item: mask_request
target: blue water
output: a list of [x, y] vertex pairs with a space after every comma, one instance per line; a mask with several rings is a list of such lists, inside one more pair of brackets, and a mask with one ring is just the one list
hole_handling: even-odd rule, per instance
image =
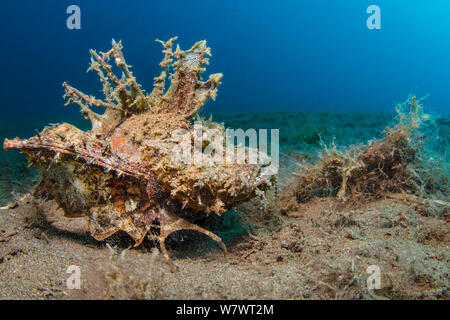
[[[410, 92], [420, 96], [431, 94], [426, 101], [428, 108], [442, 114], [450, 114], [450, 1], [349, 0], [345, 1], [306, 0], [302, 1], [223, 0], [160, 1], [138, 0], [121, 1], [103, 0], [40, 0], [1, 0], [0, 5], [1, 46], [0, 50], [1, 68], [0, 105], [2, 116], [13, 121], [11, 117], [47, 117], [51, 119], [71, 118], [78, 114], [78, 106], [63, 107], [61, 82], [65, 81], [87, 93], [101, 97], [101, 87], [94, 72], [86, 73], [89, 62], [89, 48], [108, 51], [112, 38], [124, 40], [124, 55], [144, 89], [151, 90], [154, 76], [159, 74], [158, 64], [162, 57], [160, 45], [153, 41], [158, 38], [164, 41], [177, 34], [181, 48], [187, 49], [198, 40], [207, 39], [213, 54], [208, 72], [222, 72], [224, 76], [217, 100], [206, 105], [205, 111], [211, 113], [231, 113], [287, 110], [294, 111], [357, 111], [361, 112], [392, 111], [395, 102], [404, 101]], [[66, 8], [73, 3], [81, 8], [81, 30], [68, 30], [66, 26]], [[381, 30], [369, 30], [366, 25], [366, 9], [373, 3], [381, 8]]]

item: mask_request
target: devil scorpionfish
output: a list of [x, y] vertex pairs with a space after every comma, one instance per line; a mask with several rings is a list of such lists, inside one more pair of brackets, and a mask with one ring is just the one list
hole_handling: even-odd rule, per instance
[[[215, 99], [222, 74], [212, 74], [207, 81], [202, 81], [201, 75], [209, 61], [210, 51], [205, 41], [198, 42], [190, 49], [183, 52], [178, 45], [173, 52], [174, 37], [166, 42], [158, 40], [163, 46], [164, 57], [160, 65], [162, 69], [161, 74], [155, 78], [153, 90], [148, 94], [144, 93], [123, 57], [121, 42], [112, 41], [112, 49], [107, 52], [90, 51], [91, 59], [89, 70], [96, 71], [102, 84], [105, 98], [101, 100], [80, 91], [64, 82], [66, 105], [72, 102], [80, 105], [82, 115], [91, 121], [92, 128], [85, 132], [68, 123], [48, 126], [43, 131], [28, 139], [4, 139], [4, 150], [19, 149], [41, 173], [42, 179], [39, 187], [56, 201], [68, 218], [87, 217], [91, 235], [100, 242], [122, 229], [133, 238], [136, 246], [140, 245], [144, 238], [152, 234], [159, 241], [160, 249], [173, 270], [178, 270], [166, 251], [165, 240], [170, 234], [183, 229], [194, 230], [207, 235], [219, 244], [226, 255], [226, 247], [217, 235], [193, 223], [196, 217], [206, 216], [212, 212], [220, 215], [239, 204], [264, 193], [274, 182], [274, 174], [269, 171], [270, 159], [261, 163], [215, 163], [205, 154], [201, 164], [175, 161], [172, 153], [178, 142], [171, 133], [180, 129], [186, 130], [193, 140], [196, 133], [192, 121], [208, 98]], [[225, 132], [223, 125], [201, 119], [203, 126]], [[106, 108], [102, 114], [92, 111], [91, 106]], [[202, 149], [210, 142], [208, 137], [203, 137]], [[248, 146], [234, 146], [243, 148], [248, 152]], [[117, 70], [121, 71], [121, 77], [116, 76]], [[166, 87], [167, 77], [171, 81]]]

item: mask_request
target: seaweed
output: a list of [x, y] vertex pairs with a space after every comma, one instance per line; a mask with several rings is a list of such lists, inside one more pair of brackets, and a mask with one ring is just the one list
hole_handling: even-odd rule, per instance
[[370, 141], [367, 145], [353, 145], [340, 149], [334, 143], [329, 147], [324, 144], [324, 149], [319, 161], [314, 164], [304, 163], [300, 171], [289, 185], [295, 198], [299, 202], [305, 202], [317, 196], [334, 196], [343, 201], [356, 201], [371, 199], [400, 194], [407, 194], [420, 198], [436, 198], [441, 204], [445, 204], [448, 197], [448, 171], [445, 161], [433, 150], [433, 144], [439, 139], [434, 122], [429, 115], [423, 112], [422, 99], [418, 100], [415, 96], [410, 96], [407, 100], [396, 107], [397, 114], [396, 123], [392, 128], [388, 126], [384, 131], [384, 138]]

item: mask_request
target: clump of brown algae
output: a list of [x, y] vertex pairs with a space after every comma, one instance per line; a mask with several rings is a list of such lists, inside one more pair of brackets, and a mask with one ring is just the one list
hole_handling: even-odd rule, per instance
[[335, 145], [331, 148], [326, 147], [319, 161], [315, 164], [305, 164], [288, 185], [290, 196], [296, 199], [300, 203], [306, 202], [317, 196], [335, 196], [346, 202], [353, 203], [359, 203], [363, 200], [385, 197], [395, 197], [401, 194], [403, 199], [409, 194], [416, 198], [442, 198], [433, 202], [447, 205], [448, 187], [445, 171], [438, 156], [431, 157], [428, 148], [429, 139], [423, 132], [428, 124], [432, 122], [429, 116], [423, 112], [421, 101], [412, 96], [408, 100], [397, 106], [398, 120], [393, 128], [387, 127], [384, 131], [384, 138], [373, 140], [368, 145], [355, 145], [343, 150], [338, 150]]
[[[122, 229], [135, 240], [135, 247], [141, 243], [151, 228], [159, 228], [158, 238], [161, 250], [174, 269], [164, 244], [166, 238], [173, 232], [184, 229], [194, 230], [206, 234], [218, 243], [226, 253], [226, 248], [218, 236], [188, 221], [212, 212], [220, 214], [268, 189], [274, 180], [274, 175], [267, 170], [271, 160], [262, 163], [214, 162], [213, 154], [204, 154], [202, 163], [178, 161], [173, 156], [179, 141], [174, 138], [174, 132], [183, 129], [192, 140], [197, 132], [191, 122], [208, 98], [214, 99], [223, 74], [212, 74], [207, 81], [202, 81], [201, 75], [211, 53], [205, 41], [197, 42], [190, 50], [172, 49], [176, 37], [165, 42], [159, 41], [163, 46], [164, 57], [160, 65], [162, 69], [160, 76], [154, 78], [154, 87], [150, 94], [145, 94], [124, 59], [121, 42], [112, 41], [112, 49], [107, 52], [90, 51], [91, 59], [90, 70], [96, 71], [103, 86], [104, 100], [97, 99], [63, 83], [67, 104], [74, 102], [80, 106], [82, 115], [91, 120], [92, 128], [88, 131], [83, 131], [67, 123], [46, 128], [35, 136], [28, 139], [4, 139], [4, 150], [19, 149], [30, 159], [30, 163], [38, 168], [42, 176], [41, 187], [55, 199], [68, 217], [87, 217], [93, 238], [102, 240]], [[211, 121], [200, 120], [203, 127], [224, 132], [224, 127]], [[123, 72], [120, 78], [114, 73], [110, 60]], [[93, 111], [92, 106], [106, 108], [102, 115]], [[203, 137], [203, 148], [209, 144], [208, 137]], [[166, 81], [170, 72], [170, 84], [166, 91]]]

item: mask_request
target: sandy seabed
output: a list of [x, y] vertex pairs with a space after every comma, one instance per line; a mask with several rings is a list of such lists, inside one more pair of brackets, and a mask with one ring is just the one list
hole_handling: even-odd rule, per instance
[[[27, 163], [16, 154], [8, 155], [1, 153], [3, 204], [10, 203], [7, 209], [0, 210], [0, 299], [449, 299], [449, 207], [432, 206], [428, 203], [416, 203], [397, 195], [351, 206], [343, 204], [332, 197], [315, 198], [288, 211], [278, 209], [284, 205], [274, 200], [267, 210], [272, 216], [266, 226], [243, 228], [240, 219], [227, 223], [217, 223], [211, 228], [223, 238], [229, 250], [226, 258], [214, 243], [201, 235], [189, 232], [179, 232], [168, 241], [173, 260], [179, 267], [179, 272], [171, 272], [169, 266], [151, 241], [147, 241], [137, 248], [132, 248], [133, 241], [125, 234], [117, 234], [103, 242], [97, 242], [90, 236], [86, 222], [82, 219], [66, 219], [55, 202], [38, 200], [26, 192], [34, 177], [17, 168]], [[351, 143], [366, 142], [377, 135], [389, 122], [392, 116], [327, 114], [310, 115], [286, 113], [275, 118], [269, 114], [214, 117], [234, 128], [280, 128], [280, 143], [284, 146], [280, 184], [296, 169], [295, 159], [289, 156], [290, 151], [311, 152], [320, 145], [317, 132], [321, 132], [321, 138], [330, 141], [333, 135], [337, 144], [347, 145]], [[81, 277], [80, 289], [67, 288], [68, 267], [73, 265], [80, 267]], [[371, 275], [366, 268], [376, 265], [380, 269], [381, 289], [368, 290], [367, 281]], [[260, 210], [257, 203], [250, 202], [237, 208], [237, 216], [244, 217]], [[449, 121], [443, 118], [439, 122], [445, 150], [450, 138]], [[228, 221], [232, 211], [221, 218]]]

